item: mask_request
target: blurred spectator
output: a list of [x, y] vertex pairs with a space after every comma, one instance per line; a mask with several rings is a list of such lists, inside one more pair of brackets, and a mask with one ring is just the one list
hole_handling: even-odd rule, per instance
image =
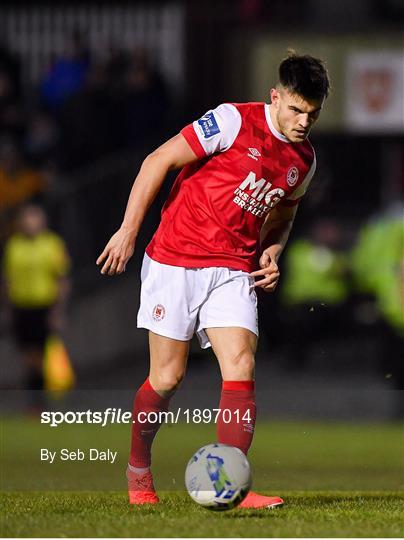
[[164, 81], [160, 74], [151, 66], [150, 61], [144, 50], [139, 48], [133, 52], [124, 78], [124, 86], [122, 98], [123, 106], [123, 127], [126, 141], [128, 145], [135, 145], [153, 135], [154, 137], [158, 136], [159, 131], [163, 129], [165, 125], [165, 117], [169, 103], [167, 91]]
[[118, 50], [113, 50], [109, 59], [92, 65], [88, 70], [84, 86], [76, 93], [67, 99], [61, 107], [59, 116], [62, 133], [61, 145], [63, 157], [62, 168], [68, 170], [82, 166], [110, 152], [147, 143], [149, 138], [158, 138], [160, 130], [164, 128], [167, 109], [169, 102], [165, 84], [160, 75], [152, 68], [144, 50], [137, 50], [130, 56]]
[[402, 269], [404, 262], [404, 211], [402, 205], [395, 205], [383, 213], [372, 219], [362, 228], [359, 234], [357, 243], [352, 252], [352, 264], [356, 290], [363, 294], [370, 294], [375, 300], [379, 313], [395, 328], [397, 332], [404, 335], [404, 301], [400, 292], [404, 286], [403, 282]]
[[55, 164], [56, 158], [56, 153], [60, 136], [58, 126], [50, 114], [45, 111], [40, 109], [35, 109], [31, 115], [25, 131], [24, 141], [23, 142], [25, 153], [31, 164], [35, 166], [50, 166]]
[[[381, 214], [369, 221], [360, 232], [357, 243], [352, 252], [352, 266], [356, 289], [362, 296], [361, 314], [370, 312], [376, 316], [362, 315], [362, 321], [372, 323], [371, 332], [377, 330], [380, 338], [381, 365], [386, 377], [390, 378], [397, 392], [397, 417], [404, 418], [404, 374], [402, 358], [404, 339], [404, 206], [396, 203]], [[374, 305], [369, 303], [369, 297], [374, 300]], [[375, 307], [375, 313], [371, 312]]]
[[105, 63], [93, 64], [87, 75], [85, 84], [81, 91], [66, 100], [60, 111], [60, 123], [62, 131], [61, 148], [62, 161], [61, 166], [65, 171], [79, 167], [116, 149], [120, 141], [120, 130], [115, 121], [117, 114], [110, 91]]
[[43, 407], [43, 360], [46, 341], [51, 331], [60, 329], [69, 286], [67, 278], [69, 267], [69, 258], [63, 241], [59, 236], [47, 229], [47, 219], [43, 210], [38, 205], [28, 205], [20, 209], [17, 232], [10, 237], [5, 246], [3, 262], [3, 268], [6, 293], [12, 313], [14, 335], [26, 370], [26, 386], [30, 391], [30, 407], [37, 409]]
[[86, 75], [90, 66], [89, 55], [83, 46], [80, 34], [79, 32], [75, 32], [69, 41], [66, 50], [65, 55], [55, 59], [45, 76], [40, 86], [40, 93], [44, 105], [51, 110], [57, 111], [67, 98], [75, 94], [83, 88]]
[[344, 334], [349, 326], [349, 311], [346, 304], [350, 291], [348, 276], [348, 261], [341, 244], [342, 235], [338, 223], [328, 219], [321, 219], [313, 225], [308, 238], [295, 241], [288, 248], [285, 254], [285, 277], [280, 294], [284, 309], [282, 310], [285, 341], [288, 345], [290, 360], [295, 367], [303, 368], [307, 364], [312, 347], [317, 343], [319, 339], [337, 337]]
[[18, 208], [23, 204], [44, 193], [47, 185], [43, 174], [37, 170], [26, 166], [24, 162], [17, 144], [11, 139], [3, 139], [0, 143], [0, 244], [9, 233], [9, 229], [12, 224], [13, 218]]
[[314, 225], [308, 238], [295, 241], [290, 247], [286, 255], [286, 277], [282, 291], [283, 302], [287, 305], [291, 305], [320, 303], [330, 305], [337, 305], [346, 300], [348, 293], [348, 289], [345, 277], [347, 266], [346, 256], [339, 251], [340, 233], [337, 223], [329, 220], [321, 220]]

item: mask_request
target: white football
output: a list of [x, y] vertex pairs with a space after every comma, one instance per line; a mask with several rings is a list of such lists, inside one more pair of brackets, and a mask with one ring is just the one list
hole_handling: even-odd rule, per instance
[[208, 509], [215, 510], [228, 510], [237, 506], [246, 496], [251, 488], [252, 478], [249, 462], [243, 452], [237, 448], [219, 443], [213, 443], [200, 448], [192, 457], [187, 466], [185, 474], [185, 482], [188, 493], [195, 502]]

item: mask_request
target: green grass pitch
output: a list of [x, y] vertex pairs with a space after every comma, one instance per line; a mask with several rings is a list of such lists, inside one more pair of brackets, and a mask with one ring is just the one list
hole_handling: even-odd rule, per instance
[[[396, 424], [364, 424], [265, 422], [258, 423], [253, 446], [249, 456], [253, 471], [255, 491], [284, 496], [285, 507], [273, 510], [234, 510], [222, 513], [210, 512], [198, 507], [184, 491], [183, 476], [187, 460], [197, 448], [215, 440], [214, 425], [181, 424], [163, 427], [156, 441], [153, 468], [161, 504], [154, 507], [130, 508], [127, 502], [124, 472], [128, 452], [129, 425], [106, 426], [66, 425], [53, 429], [34, 420], [8, 418], [1, 421], [1, 475], [2, 497], [0, 532], [3, 537], [262, 537], [401, 537], [404, 533], [404, 457], [404, 429]], [[46, 463], [40, 461], [40, 448], [69, 449], [109, 448], [119, 452], [115, 463], [77, 461]]]

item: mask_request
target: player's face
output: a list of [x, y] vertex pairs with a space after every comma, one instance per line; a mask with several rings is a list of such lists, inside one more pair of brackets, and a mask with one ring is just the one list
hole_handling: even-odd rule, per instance
[[275, 128], [292, 142], [303, 142], [307, 137], [312, 127], [319, 117], [323, 105], [324, 99], [314, 100], [308, 100], [296, 94], [293, 94], [284, 88], [271, 89], [271, 97], [272, 109], [275, 114]]

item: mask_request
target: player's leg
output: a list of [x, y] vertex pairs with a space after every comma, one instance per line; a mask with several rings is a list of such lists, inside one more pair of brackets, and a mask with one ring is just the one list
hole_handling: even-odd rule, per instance
[[257, 344], [257, 336], [249, 330], [239, 327], [231, 327], [227, 328], [207, 328], [205, 331], [211, 344], [220, 366], [223, 381], [222, 386], [221, 398], [219, 406], [222, 412], [218, 418], [217, 433], [219, 442], [240, 448], [246, 455], [251, 445], [255, 425], [256, 411], [254, 381], [255, 353]]
[[[245, 272], [222, 269], [219, 284], [212, 289], [208, 299], [201, 308], [197, 333], [203, 348], [211, 344], [219, 362], [223, 379], [220, 406], [223, 412], [219, 415], [217, 428], [219, 442], [235, 446], [247, 453], [252, 441], [254, 431], [256, 411], [255, 403], [254, 370], [258, 331], [257, 312], [257, 298], [254, 286], [254, 279]], [[240, 506], [246, 508], [264, 508], [278, 506], [284, 503], [280, 497], [269, 497], [250, 492]]]
[[[254, 379], [255, 354], [257, 343], [257, 335], [245, 328], [232, 327], [228, 328], [209, 328], [205, 330], [219, 363], [223, 379], [220, 406], [222, 412], [219, 417], [217, 428], [218, 442], [240, 448], [246, 455], [251, 444], [255, 426], [256, 413]], [[245, 508], [272, 508], [283, 505], [283, 500], [279, 497], [264, 496], [251, 491], [238, 507]]]
[[162, 423], [154, 421], [157, 415], [168, 410], [170, 398], [175, 392], [185, 373], [189, 347], [189, 342], [176, 340], [162, 336], [150, 331], [149, 336], [150, 358], [150, 367], [149, 376], [137, 392], [134, 401], [131, 451], [129, 464], [138, 469], [146, 469], [150, 467], [151, 461], [151, 446], [155, 436]]
[[162, 336], [150, 331], [149, 336], [150, 358], [150, 369], [149, 376], [137, 392], [134, 400], [131, 451], [127, 473], [129, 497], [131, 504], [157, 503], [159, 500], [154, 489], [152, 476], [150, 470], [152, 444], [157, 432], [161, 425], [161, 421], [156, 421], [160, 413], [168, 410], [170, 399], [178, 387], [185, 373], [189, 347], [189, 342], [176, 340]]
[[149, 379], [152, 386], [161, 396], [168, 398], [173, 395], [181, 382], [185, 374], [186, 367], [189, 350], [189, 341], [182, 341], [165, 337], [150, 331], [149, 334], [150, 366]]
[[217, 428], [219, 441], [240, 448], [246, 455], [252, 441], [255, 418], [254, 370], [258, 331], [257, 320], [257, 298], [254, 286], [254, 279], [245, 272], [222, 268], [216, 270], [214, 284], [205, 303], [201, 306], [197, 330], [197, 334], [202, 347], [212, 346], [220, 365], [223, 381], [220, 408], [226, 411], [225, 416], [219, 415]]

